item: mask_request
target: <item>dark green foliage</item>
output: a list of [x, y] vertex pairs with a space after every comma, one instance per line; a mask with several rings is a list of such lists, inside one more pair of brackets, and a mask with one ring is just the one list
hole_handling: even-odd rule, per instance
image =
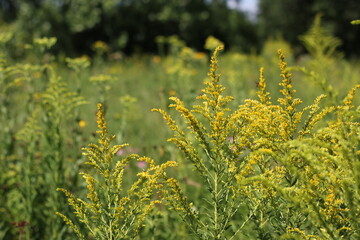
[[220, 38], [229, 46], [245, 51], [249, 51], [257, 46], [257, 39], [253, 23], [249, 22], [244, 13], [229, 9], [225, 1], [187, 0], [182, 1], [176, 0], [153, 0], [149, 1], [127, 0], [79, 0], [73, 1], [69, 0], [59, 1], [55, 0], [37, 1], [20, 0], [16, 1], [2, 0], [0, 4], [0, 14], [6, 22], [13, 23], [18, 31], [16, 35], [16, 44], [24, 43], [35, 37], [53, 36], [58, 38], [59, 43], [55, 50], [69, 53], [89, 51], [92, 43], [98, 40], [109, 42], [114, 51], [138, 52], [143, 51], [156, 51], [155, 38], [160, 35], [178, 35], [190, 46], [201, 50], [205, 39], [210, 35]]
[[[293, 46], [300, 47], [300, 43], [298, 39], [298, 35], [305, 33], [311, 25], [317, 13], [323, 14], [323, 20], [325, 27], [329, 29], [335, 36], [343, 40], [343, 44], [340, 49], [348, 56], [355, 56], [360, 54], [360, 47], [358, 43], [360, 40], [359, 27], [354, 28], [348, 22], [358, 18], [360, 10], [360, 3], [356, 0], [290, 0], [259, 0], [259, 36], [262, 40], [272, 37], [283, 36], [285, 40], [290, 42]], [[303, 52], [303, 50], [298, 49], [297, 53]]]

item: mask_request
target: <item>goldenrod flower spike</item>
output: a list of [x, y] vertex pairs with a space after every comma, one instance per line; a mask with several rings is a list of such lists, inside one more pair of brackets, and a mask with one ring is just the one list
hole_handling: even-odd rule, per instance
[[266, 104], [271, 104], [270, 99], [271, 101], [270, 93], [266, 91], [266, 83], [264, 75], [264, 69], [262, 66], [260, 69], [260, 74], [259, 81], [257, 85], [258, 89], [257, 94], [261, 103]]
[[98, 133], [104, 136], [108, 133], [107, 131], [106, 124], [105, 120], [104, 113], [103, 109], [102, 104], [98, 104], [97, 121], [98, 127], [100, 130], [96, 133]]
[[284, 88], [279, 91], [283, 94], [284, 98], [278, 100], [281, 104], [289, 108], [289, 111], [293, 112], [294, 110], [294, 105], [298, 104], [298, 103], [294, 101], [293, 97], [296, 92], [297, 91], [293, 89], [291, 75], [292, 77], [292, 74], [288, 72], [287, 65], [284, 55], [281, 49], [278, 50], [278, 51], [280, 63], [279, 62], [281, 72], [280, 77], [282, 78], [282, 82], [278, 84]]
[[356, 90], [360, 88], [360, 84], [358, 84], [350, 90], [347, 95], [343, 101], [343, 104], [348, 107], [348, 109], [352, 108], [354, 107], [353, 102], [355, 98], [355, 96]]
[[300, 122], [303, 111], [297, 112], [296, 110], [296, 106], [303, 102], [298, 98], [294, 98], [294, 95], [297, 91], [293, 89], [291, 76], [293, 75], [288, 71], [287, 66], [284, 55], [281, 49], [278, 50], [280, 64], [280, 72], [281, 70], [280, 76], [283, 80], [278, 84], [283, 87], [280, 91], [284, 97], [278, 99], [278, 101], [282, 107], [284, 113], [286, 113], [288, 119], [287, 123], [283, 124], [285, 134], [285, 138], [289, 138], [292, 139], [294, 134], [296, 131], [297, 126]]

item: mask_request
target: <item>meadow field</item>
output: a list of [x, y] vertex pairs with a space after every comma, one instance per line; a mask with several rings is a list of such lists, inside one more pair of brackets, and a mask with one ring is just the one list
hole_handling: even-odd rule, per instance
[[198, 52], [188, 47], [176, 36], [158, 38], [159, 54], [137, 54], [126, 56], [120, 52], [113, 52], [104, 41], [93, 42], [93, 56], [76, 56], [52, 55], [51, 48], [58, 43], [56, 38], [38, 38], [16, 50], [24, 52], [24, 59], [14, 59], [10, 55], [11, 32], [1, 32], [0, 37], [0, 239], [185, 239], [360, 239], [360, 63], [358, 59], [345, 59], [337, 49], [340, 40], [326, 33], [317, 22], [301, 39], [309, 54], [296, 57], [290, 46], [283, 40], [268, 40], [260, 54], [245, 54], [224, 49], [220, 40], [210, 36], [204, 44], [208, 52]]

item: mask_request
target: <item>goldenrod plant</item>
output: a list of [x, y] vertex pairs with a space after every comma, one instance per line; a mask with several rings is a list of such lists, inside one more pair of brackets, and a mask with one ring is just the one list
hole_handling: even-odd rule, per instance
[[[237, 177], [239, 194], [247, 196], [250, 206], [256, 207], [256, 211], [253, 214], [254, 227], [257, 228], [256, 232], [258, 238], [279, 238], [286, 235], [289, 230], [296, 226], [301, 226], [305, 220], [300, 212], [294, 211], [294, 207], [281, 196], [278, 189], [271, 185], [275, 183], [283, 187], [293, 187], [297, 180], [297, 176], [289, 173], [288, 168], [282, 164], [283, 155], [289, 150], [284, 146], [289, 142], [295, 139], [301, 139], [312, 135], [313, 130], [318, 122], [326, 115], [334, 110], [334, 108], [326, 107], [321, 109], [320, 102], [326, 97], [322, 95], [315, 99], [313, 104], [299, 110], [302, 100], [295, 97], [296, 91], [293, 86], [292, 76], [287, 67], [282, 51], [279, 51], [280, 71], [281, 82], [279, 84], [281, 87], [280, 92], [282, 97], [278, 98], [277, 103], [273, 103], [271, 99], [270, 94], [266, 89], [266, 82], [264, 76], [263, 69], [260, 70], [260, 78], [258, 84], [258, 96], [259, 100], [245, 100], [245, 104], [239, 107], [241, 113], [239, 116], [237, 134], [234, 138], [234, 143], [235, 149], [241, 150], [240, 155], [245, 151], [249, 153], [244, 159], [244, 169], [240, 171]], [[299, 165], [297, 161], [288, 162], [289, 165]], [[309, 111], [308, 116], [304, 119], [304, 114]]]
[[[360, 85], [357, 85], [349, 92], [342, 105], [337, 107], [336, 114], [337, 118], [329, 122], [327, 127], [321, 128], [314, 134], [313, 138], [306, 138], [288, 142], [287, 147], [288, 151], [282, 160], [284, 164], [291, 174], [297, 176], [297, 187], [290, 199], [300, 208], [302, 212], [308, 214], [308, 219], [317, 230], [316, 234], [321, 237], [318, 239], [355, 239], [359, 238], [359, 234], [357, 230], [359, 226], [359, 209], [356, 203], [359, 201], [359, 129], [359, 108], [355, 108], [353, 101], [355, 97], [355, 91]], [[289, 164], [295, 160], [301, 161], [301, 165]], [[302, 234], [307, 231], [303, 230]]]
[[[60, 77], [56, 73], [50, 66], [46, 69], [48, 70], [49, 82], [47, 88], [43, 94], [42, 92], [42, 106], [45, 111], [44, 122], [44, 127], [45, 147], [47, 151], [43, 153], [44, 160], [43, 172], [45, 175], [46, 182], [49, 188], [48, 197], [49, 206], [51, 206], [51, 210], [48, 214], [48, 219], [53, 219], [53, 212], [57, 211], [63, 208], [60, 195], [54, 190], [59, 186], [64, 186], [65, 182], [65, 148], [64, 144], [65, 134], [66, 134], [62, 128], [63, 124], [69, 119], [73, 118], [73, 110], [82, 105], [87, 103], [80, 95], [67, 89], [66, 85], [62, 82]], [[54, 239], [61, 238], [61, 236], [63, 225], [54, 220], [51, 231], [52, 231], [50, 236]]]
[[230, 226], [235, 215], [245, 203], [240, 195], [237, 194], [236, 177], [243, 167], [240, 160], [238, 158], [241, 154], [234, 148], [231, 138], [236, 134], [235, 127], [240, 111], [230, 113], [230, 109], [226, 105], [234, 99], [230, 96], [222, 95], [225, 89], [220, 82], [220, 74], [217, 73], [218, 67], [217, 54], [224, 48], [221, 46], [216, 48], [212, 57], [209, 75], [210, 79], [205, 82], [205, 89], [202, 90], [203, 94], [196, 98], [203, 102], [198, 105], [194, 105], [192, 109], [188, 109], [180, 99], [176, 97], [169, 98], [175, 103], [169, 105], [177, 110], [185, 121], [187, 128], [184, 130], [164, 110], [158, 109], [153, 110], [161, 113], [172, 131], [176, 134], [169, 141], [174, 142], [192, 164], [206, 186], [203, 205], [196, 205], [188, 199], [177, 182], [173, 179], [169, 180], [170, 189], [171, 194], [166, 198], [174, 210], [178, 211], [193, 233], [196, 236], [200, 239], [234, 239], [253, 215], [251, 214], [238, 225]]
[[[347, 195], [358, 194], [356, 188], [343, 187], [340, 180], [345, 166], [340, 168], [339, 163], [335, 163], [333, 148], [325, 147], [332, 142], [329, 137], [319, 137], [319, 133], [329, 135], [333, 130], [337, 131], [342, 124], [357, 127], [358, 123], [348, 119], [341, 124], [333, 125], [329, 120], [329, 126], [323, 129], [316, 125], [330, 113], [335, 112], [339, 116], [346, 116], [345, 111], [350, 111], [354, 108], [353, 103], [355, 96], [355, 90], [358, 86], [351, 90], [344, 101], [344, 106], [333, 106], [321, 108], [320, 103], [325, 96], [321, 95], [310, 105], [299, 111], [295, 108], [302, 100], [294, 98], [295, 91], [292, 86], [291, 75], [288, 71], [282, 53], [280, 52], [280, 65], [282, 81], [280, 84], [283, 88], [281, 92], [284, 97], [278, 99], [279, 105], [270, 104], [269, 93], [263, 90], [265, 86], [261, 77], [258, 85], [260, 89], [258, 93], [262, 106], [255, 100], [247, 100], [253, 107], [249, 108], [245, 106], [245, 110], [254, 109], [250, 114], [243, 113], [247, 122], [240, 134], [242, 141], [250, 143], [244, 147], [255, 153], [256, 158], [251, 163], [254, 167], [250, 169], [251, 177], [247, 179], [242, 177], [241, 186], [245, 187], [250, 183], [255, 192], [248, 191], [244, 192], [254, 200], [259, 199], [261, 206], [260, 218], [258, 225], [262, 226], [258, 231], [266, 230], [266, 225], [272, 225], [273, 232], [267, 234], [275, 238], [282, 237], [288, 239], [298, 238], [303, 239], [337, 239], [356, 235], [350, 225], [358, 225], [357, 220], [353, 223], [345, 216], [349, 210], [344, 200], [335, 195], [335, 191], [352, 191]], [[353, 139], [345, 145], [349, 147], [346, 152], [356, 152], [358, 148], [357, 140]], [[348, 165], [353, 166], [356, 157], [352, 156], [348, 161]], [[358, 173], [349, 175], [350, 179], [356, 178]], [[301, 120], [306, 111], [310, 111], [305, 119]], [[264, 202], [271, 208], [263, 206]], [[260, 175], [254, 174], [260, 170]], [[347, 162], [342, 159], [336, 161]], [[330, 153], [326, 157], [324, 153]], [[352, 212], [356, 214], [356, 208]], [[266, 213], [271, 216], [263, 215]]]
[[[131, 154], [119, 160], [115, 159], [116, 154], [128, 145], [127, 144], [117, 145], [111, 145], [116, 136], [109, 134], [105, 120], [103, 107], [99, 103], [97, 116], [98, 130], [98, 144], [90, 144], [82, 150], [89, 161], [85, 162], [93, 169], [90, 171], [81, 173], [87, 185], [88, 192], [86, 201], [77, 197], [64, 188], [58, 188], [58, 190], [64, 192], [68, 199], [68, 203], [74, 209], [77, 222], [72, 221], [71, 218], [61, 213], [57, 213], [74, 231], [79, 239], [87, 239], [90, 237], [96, 239], [133, 239], [138, 235], [140, 230], [147, 215], [151, 213], [157, 205], [161, 204], [162, 200], [156, 197], [156, 193], [161, 192], [164, 186], [166, 177], [165, 168], [172, 166], [177, 166], [175, 162], [170, 161], [160, 165], [156, 165], [153, 159], [146, 157], [140, 157], [135, 154]], [[128, 189], [123, 185], [126, 174], [126, 170], [131, 160], [144, 161], [150, 166], [138, 174], [138, 178]]]

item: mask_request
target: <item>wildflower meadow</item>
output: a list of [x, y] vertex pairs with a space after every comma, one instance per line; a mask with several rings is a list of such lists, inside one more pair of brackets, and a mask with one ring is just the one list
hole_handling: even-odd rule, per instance
[[260, 54], [229, 51], [221, 40], [209, 35], [204, 44], [205, 52], [199, 52], [189, 47], [177, 36], [157, 36], [159, 54], [126, 56], [112, 51], [105, 41], [95, 41], [92, 46], [93, 55], [75, 56], [55, 55], [50, 51], [59, 43], [55, 37], [37, 38], [15, 49], [24, 53], [24, 59], [13, 59], [9, 50], [13, 51], [13, 31], [2, 29], [0, 36], [0, 239], [105, 239], [151, 239], [155, 240], [188, 239], [230, 240], [241, 239], [284, 239], [319, 240], [360, 239], [360, 62], [355, 59], [345, 59], [338, 49], [341, 42], [322, 27], [321, 18], [317, 17], [308, 31], [299, 37], [308, 54], [297, 58], [288, 43], [280, 39], [268, 39]]

